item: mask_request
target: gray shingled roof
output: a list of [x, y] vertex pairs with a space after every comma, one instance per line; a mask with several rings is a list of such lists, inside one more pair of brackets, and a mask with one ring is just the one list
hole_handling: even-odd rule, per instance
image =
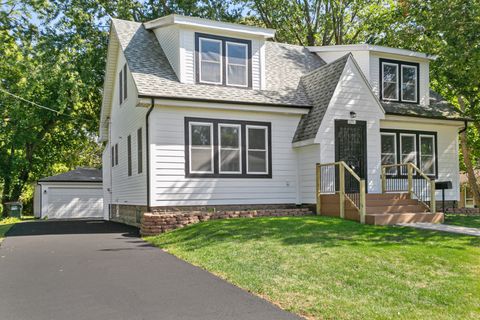
[[180, 83], [153, 32], [145, 29], [141, 23], [122, 20], [112, 19], [112, 23], [118, 35], [119, 40], [140, 96], [150, 96], [191, 100], [210, 100], [241, 103], [266, 104], [293, 106], [303, 106], [310, 107], [311, 103], [298, 85], [301, 76], [325, 64], [323, 60], [315, 54], [310, 52], [305, 47], [270, 42], [266, 42], [266, 90], [256, 90], [237, 88], [196, 84], [186, 84]]
[[102, 182], [102, 170], [93, 168], [77, 168], [77, 169], [64, 173], [53, 176], [43, 178], [38, 181], [40, 182]]
[[308, 114], [302, 116], [301, 120], [294, 136], [293, 142], [296, 142], [315, 138], [326, 111], [336, 88], [341, 75], [349, 58], [350, 54], [348, 54], [326, 65], [325, 65], [310, 73], [302, 77], [300, 81], [300, 86], [302, 86], [313, 105]]
[[467, 118], [458, 111], [440, 95], [430, 89], [430, 104], [427, 106], [416, 104], [393, 102], [388, 102], [382, 101], [382, 104], [387, 114], [396, 115], [419, 117], [443, 119], [458, 120], [467, 120]]

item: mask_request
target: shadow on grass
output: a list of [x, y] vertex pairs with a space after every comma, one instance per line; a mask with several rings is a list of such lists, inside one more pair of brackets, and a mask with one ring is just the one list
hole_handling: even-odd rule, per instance
[[322, 247], [357, 246], [378, 246], [376, 247], [399, 245], [403, 246], [424, 244], [439, 247], [464, 250], [466, 246], [480, 247], [480, 238], [440, 232], [423, 230], [405, 227], [362, 225], [356, 222], [334, 218], [333, 217], [292, 217], [219, 220], [204, 222], [149, 239], [156, 245], [160, 247], [182, 242], [182, 246], [187, 250], [195, 250], [202, 247], [223, 242], [227, 242], [259, 240], [277, 241], [286, 246], [310, 244]]

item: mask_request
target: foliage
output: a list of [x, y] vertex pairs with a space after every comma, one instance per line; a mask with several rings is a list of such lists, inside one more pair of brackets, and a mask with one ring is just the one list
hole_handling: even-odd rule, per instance
[[478, 319], [480, 315], [480, 242], [480, 238], [401, 227], [378, 227], [329, 217], [292, 217], [288, 218], [266, 218], [219, 220], [204, 222], [154, 237], [148, 237], [147, 241], [179, 257], [218, 275], [232, 283], [278, 304], [283, 308], [311, 319]]
[[6, 218], [0, 218], [0, 244], [5, 235], [8, 231], [9, 231], [11, 227], [17, 223], [23, 222], [25, 220], [18, 218], [13, 217], [10, 217]]

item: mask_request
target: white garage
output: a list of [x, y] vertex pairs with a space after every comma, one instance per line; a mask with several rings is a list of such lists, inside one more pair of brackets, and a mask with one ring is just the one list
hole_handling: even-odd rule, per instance
[[39, 180], [35, 191], [34, 206], [35, 217], [53, 219], [99, 219], [103, 218], [103, 200], [102, 177], [102, 171], [98, 169], [86, 168], [78, 168], [78, 169], [54, 176], [43, 178]]

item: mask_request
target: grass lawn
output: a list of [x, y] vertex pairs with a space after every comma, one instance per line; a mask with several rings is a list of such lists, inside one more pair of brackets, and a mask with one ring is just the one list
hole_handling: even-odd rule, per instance
[[219, 220], [205, 222], [153, 237], [146, 238], [146, 240], [191, 263], [201, 267], [239, 286], [265, 298], [292, 312], [314, 319], [480, 319], [480, 238], [401, 227], [376, 227], [328, 217], [289, 217], [285, 218], [266, 218]]
[[446, 214], [445, 217], [445, 224], [461, 226], [467, 227], [480, 228], [480, 216], [476, 216], [457, 214]]

